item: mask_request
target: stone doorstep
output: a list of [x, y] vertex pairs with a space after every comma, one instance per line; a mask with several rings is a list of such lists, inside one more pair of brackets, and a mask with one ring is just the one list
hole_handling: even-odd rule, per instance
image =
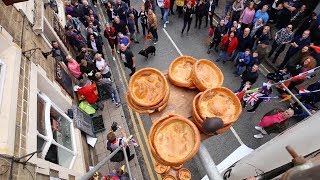
[[[110, 151], [106, 148], [107, 135], [111, 126], [113, 121], [117, 122], [119, 126], [120, 126], [124, 129], [128, 136], [129, 134], [129, 129], [127, 125], [122, 106], [116, 108], [114, 103], [109, 99], [103, 102], [105, 106], [102, 112], [100, 111], [97, 113], [102, 115], [104, 120], [104, 123], [106, 130], [102, 132], [96, 134], [98, 139], [94, 149], [96, 151], [96, 155], [99, 162], [105, 157], [110, 154]], [[131, 172], [132, 174], [135, 179], [142, 179], [142, 174], [137, 157], [137, 155], [133, 146], [130, 147], [131, 154], [135, 154], [135, 158], [129, 163]], [[125, 161], [118, 163], [112, 162], [108, 161], [99, 171], [102, 175], [106, 175], [114, 169], [126, 164]], [[116, 135], [120, 135], [120, 134], [119, 130], [116, 134]]]

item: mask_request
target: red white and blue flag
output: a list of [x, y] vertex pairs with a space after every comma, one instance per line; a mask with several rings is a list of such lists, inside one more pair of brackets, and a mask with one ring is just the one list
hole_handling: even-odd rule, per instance
[[246, 103], [251, 105], [252, 106], [256, 103], [259, 98], [260, 97], [264, 95], [265, 94], [263, 94], [259, 92], [253, 92], [255, 93], [247, 94], [243, 99]]

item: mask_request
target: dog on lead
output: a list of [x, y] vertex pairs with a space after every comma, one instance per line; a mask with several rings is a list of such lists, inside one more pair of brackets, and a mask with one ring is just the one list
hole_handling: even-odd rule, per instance
[[148, 55], [151, 54], [153, 54], [155, 56], [156, 49], [155, 46], [150, 46], [145, 49], [141, 50], [138, 54], [139, 54], [146, 57], [146, 59], [148, 59]]

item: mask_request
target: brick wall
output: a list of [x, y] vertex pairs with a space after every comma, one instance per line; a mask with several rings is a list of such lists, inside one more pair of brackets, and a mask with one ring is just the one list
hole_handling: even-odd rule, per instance
[[[48, 77], [51, 81], [54, 81], [54, 60], [50, 55], [47, 60], [42, 55], [40, 50], [36, 50], [34, 54], [31, 57], [29, 52], [25, 55], [28, 57], [23, 56], [21, 61], [20, 72], [16, 72], [19, 74], [19, 81], [18, 100], [17, 104], [15, 136], [15, 143], [14, 154], [16, 157], [20, 157], [26, 155], [26, 141], [28, 137], [27, 133], [28, 117], [29, 90], [30, 78], [30, 67], [31, 61], [36, 64], [41, 66], [46, 72]], [[45, 52], [51, 51], [50, 49], [42, 37], [35, 34], [32, 29], [32, 26], [24, 16], [12, 6], [5, 6], [1, 0], [0, 2], [0, 14], [5, 15], [0, 18], [0, 25], [4, 27], [11, 35], [15, 43], [21, 47], [22, 52], [27, 51], [34, 48], [40, 47]], [[13, 170], [13, 179], [32, 179], [36, 177], [35, 171], [35, 167], [31, 165], [27, 166], [28, 170], [22, 167], [22, 165], [15, 162]], [[5, 176], [0, 175], [0, 179], [7, 179], [9, 172]]]

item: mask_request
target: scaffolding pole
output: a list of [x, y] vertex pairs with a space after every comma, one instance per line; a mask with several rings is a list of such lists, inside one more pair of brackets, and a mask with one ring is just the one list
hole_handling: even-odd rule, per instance
[[216, 166], [213, 160], [210, 155], [210, 154], [206, 148], [203, 143], [200, 143], [200, 147], [198, 152], [197, 154], [199, 158], [201, 163], [205, 170], [209, 179], [212, 180], [223, 180], [223, 179]]
[[[123, 144], [121, 145], [114, 151], [108, 156], [106, 157], [95, 166], [93, 167], [95, 168], [93, 168], [81, 177], [80, 180], [87, 180], [91, 178], [94, 174], [96, 172], [106, 163], [120, 150], [121, 150], [124, 145]], [[126, 154], [125, 151], [124, 154]], [[128, 168], [129, 170], [129, 167]]]
[[292, 90], [289, 90], [287, 86], [286, 87], [282, 81], [281, 84], [284, 88], [293, 98], [303, 109], [303, 110], [307, 112], [310, 117], [312, 114], [303, 104], [304, 103], [300, 103], [302, 102], [290, 91]]

